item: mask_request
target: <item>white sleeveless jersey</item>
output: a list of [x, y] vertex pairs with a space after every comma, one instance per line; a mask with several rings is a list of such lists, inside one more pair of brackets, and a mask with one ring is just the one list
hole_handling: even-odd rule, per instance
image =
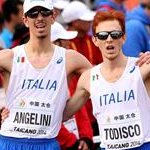
[[125, 70], [120, 79], [113, 83], [107, 82], [102, 76], [100, 72], [100, 65], [95, 66], [91, 71], [91, 84], [90, 91], [93, 107], [93, 113], [96, 118], [98, 122], [100, 134], [101, 142], [101, 147], [111, 150], [126, 149], [137, 147], [145, 143], [150, 141], [150, 100], [142, 79], [139, 67], [135, 65], [135, 58], [129, 57]]
[[10, 112], [9, 116], [2, 125], [0, 133], [5, 136], [10, 136], [20, 138], [52, 138], [56, 137], [61, 127], [63, 111], [67, 100], [69, 96], [66, 72], [65, 57], [66, 51], [64, 48], [56, 46], [55, 47], [54, 53], [52, 58], [48, 65], [44, 68], [40, 69], [34, 68], [29, 61], [25, 53], [24, 45], [14, 48], [14, 56], [11, 75], [9, 84], [8, 89], [6, 95], [6, 107], [9, 108]]

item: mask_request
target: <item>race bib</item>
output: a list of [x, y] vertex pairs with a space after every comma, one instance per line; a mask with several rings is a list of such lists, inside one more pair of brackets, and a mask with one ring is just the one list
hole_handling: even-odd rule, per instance
[[114, 150], [121, 149], [127, 149], [131, 148], [138, 147], [143, 144], [143, 134], [141, 122], [140, 114], [138, 110], [134, 111], [134, 110], [132, 111], [127, 113], [119, 114], [121, 113], [115, 114], [107, 114], [109, 113], [104, 114], [101, 116], [97, 116], [100, 124], [101, 145], [101, 147], [108, 149], [116, 149]]
[[53, 105], [47, 102], [42, 102], [35, 100], [28, 100], [23, 99], [19, 100], [16, 100], [16, 104], [15, 102], [10, 112], [9, 116], [6, 120], [6, 122], [4, 122], [4, 129], [6, 124], [7, 131], [8, 130], [14, 135], [16, 135], [16, 137], [21, 137], [18, 135], [22, 135], [29, 137], [46, 137], [50, 135], [52, 126], [52, 122], [54, 115], [54, 110], [55, 106], [51, 106]]

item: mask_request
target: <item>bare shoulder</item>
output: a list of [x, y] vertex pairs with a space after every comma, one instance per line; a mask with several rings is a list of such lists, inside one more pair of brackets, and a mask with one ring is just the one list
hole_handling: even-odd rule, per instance
[[13, 54], [13, 49], [2, 49], [4, 50], [0, 50], [0, 55], [1, 53], [0, 57], [0, 59], [2, 54], [4, 56], [2, 57], [11, 58]]
[[3, 49], [5, 50], [1, 50], [0, 53], [0, 71], [4, 71], [5, 70], [10, 72], [11, 70], [12, 63], [14, 54], [12, 49]]
[[86, 56], [84, 56], [76, 51], [71, 49], [68, 49], [66, 53], [67, 62], [68, 61], [74, 61], [72, 62], [80, 60], [83, 61], [87, 60], [88, 61], [85, 57]]
[[90, 77], [91, 73], [91, 69], [86, 70], [84, 73], [83, 72], [79, 79], [78, 84], [78, 86], [83, 88], [87, 90], [86, 91], [90, 92], [90, 79], [91, 75]]
[[69, 74], [72, 73], [78, 74], [80, 75], [81, 74], [86, 70], [92, 67], [91, 63], [88, 61], [86, 57], [79, 53], [74, 50], [72, 50], [68, 49], [66, 53], [66, 65], [67, 71]]

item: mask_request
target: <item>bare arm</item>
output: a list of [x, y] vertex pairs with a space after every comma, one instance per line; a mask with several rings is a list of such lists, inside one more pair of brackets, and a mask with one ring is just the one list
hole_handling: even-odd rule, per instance
[[3, 72], [8, 71], [6, 72], [11, 72], [12, 63], [13, 57], [13, 51], [9, 49], [4, 49], [6, 50], [1, 50], [0, 53], [0, 71]]
[[90, 85], [89, 80], [90, 80], [89, 77], [89, 72], [91, 71], [87, 70], [89, 71], [84, 72], [80, 77], [78, 81], [77, 87], [75, 92], [71, 98], [67, 101], [66, 106], [64, 111], [63, 120], [64, 121], [68, 120], [74, 113], [81, 109], [84, 104], [85, 106], [85, 104], [87, 101], [90, 95], [89, 92], [89, 83]]
[[4, 49], [6, 50], [1, 50], [0, 53], [0, 72], [2, 73], [4, 80], [4, 85], [5, 91], [7, 91], [8, 83], [9, 83], [10, 73], [12, 69], [12, 65], [13, 57], [14, 56], [13, 51], [9, 49]]
[[143, 64], [140, 68], [141, 74], [146, 88], [147, 92], [150, 98], [150, 64]]

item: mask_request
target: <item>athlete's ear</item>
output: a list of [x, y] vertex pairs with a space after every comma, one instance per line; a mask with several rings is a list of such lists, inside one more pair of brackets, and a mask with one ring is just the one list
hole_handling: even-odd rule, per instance
[[123, 37], [124, 40], [128, 39], [127, 38], [126, 34], [124, 34]]
[[99, 47], [98, 44], [98, 39], [94, 36], [92, 36], [92, 40], [95, 46], [98, 47]]
[[54, 7], [53, 14], [53, 18], [56, 22], [57, 14], [55, 9]]
[[55, 20], [56, 19], [54, 10], [53, 9], [53, 13], [51, 17], [52, 23], [50, 24], [54, 24]]
[[24, 23], [26, 27], [30, 27], [28, 25], [28, 21], [26, 16], [24, 14], [22, 18], [23, 19], [23, 23]]
[[123, 40], [123, 44], [124, 44], [127, 38], [126, 34], [124, 34], [122, 38]]

